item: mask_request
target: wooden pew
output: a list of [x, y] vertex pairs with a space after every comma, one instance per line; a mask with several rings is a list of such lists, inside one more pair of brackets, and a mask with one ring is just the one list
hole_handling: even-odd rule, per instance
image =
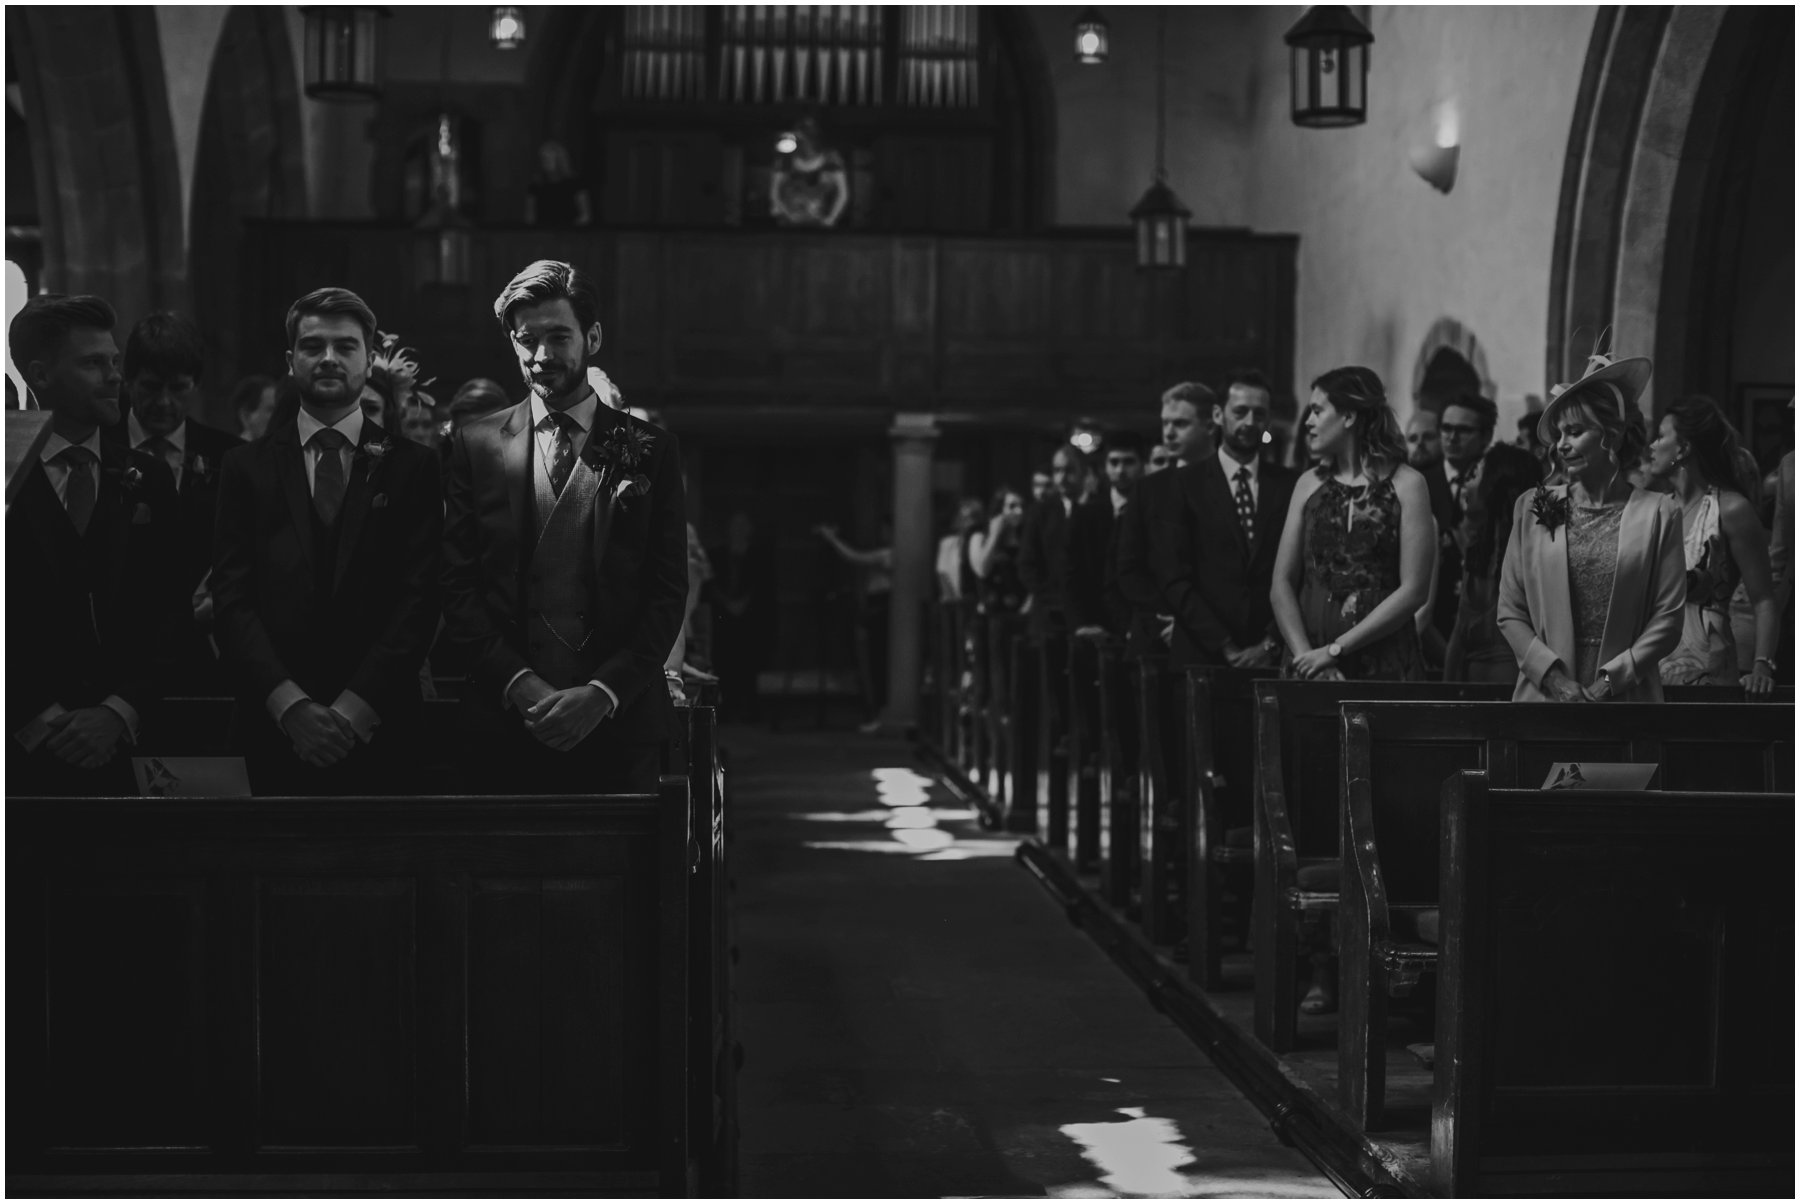
[[1238, 889], [1244, 900], [1239, 909], [1247, 912], [1254, 853], [1251, 840], [1228, 843], [1227, 833], [1253, 831], [1255, 759], [1253, 681], [1275, 677], [1274, 669], [1247, 670], [1195, 665], [1186, 669], [1186, 733], [1193, 748], [1185, 789], [1187, 848], [1187, 934], [1190, 977], [1208, 991], [1223, 989], [1224, 893], [1227, 873], [1235, 873], [1242, 883]]
[[1510, 698], [1511, 686], [1461, 683], [1258, 681], [1254, 682], [1256, 745], [1253, 935], [1256, 990], [1255, 1031], [1257, 1039], [1277, 1054], [1295, 1048], [1300, 920], [1305, 912], [1337, 909], [1337, 891], [1313, 884], [1301, 889], [1301, 868], [1336, 866], [1338, 860], [1340, 704], [1348, 699], [1499, 700]]
[[1101, 647], [1109, 637], [1101, 635], [1077, 637], [1070, 640], [1068, 794], [1072, 812], [1070, 857], [1079, 871], [1093, 870], [1099, 863], [1101, 816], [1100, 774], [1103, 757], [1104, 729], [1101, 718], [1100, 667]]
[[1033, 829], [1050, 849], [1066, 853], [1069, 840], [1069, 675], [1070, 641], [1067, 636], [1051, 635], [1036, 644], [1038, 694], [1037, 705], [1035, 808], [1036, 814]]
[[979, 783], [999, 813], [1004, 814], [1008, 788], [1007, 773], [1012, 757], [1012, 725], [1013, 642], [1023, 630], [1022, 620], [1016, 615], [990, 614], [983, 617], [987, 677], [983, 700], [985, 743]]
[[16, 1195], [481, 1194], [687, 1194], [698, 1180], [688, 1112], [692, 841], [686, 776], [665, 775], [658, 794], [591, 798], [10, 799], [7, 856], [9, 1023], [8, 1193]]
[[1138, 764], [1140, 741], [1130, 667], [1123, 643], [1109, 639], [1099, 644], [1098, 666], [1102, 747], [1099, 781], [1100, 824], [1099, 857], [1102, 896], [1112, 905], [1126, 911], [1133, 908], [1138, 887]]
[[1007, 832], [1028, 833], [1037, 831], [1039, 770], [1038, 746], [1041, 735], [1042, 692], [1040, 686], [1040, 660], [1038, 648], [1020, 631], [1015, 631], [1008, 643], [1009, 674], [1000, 717], [1004, 735], [1002, 770], [1002, 826]]
[[1188, 737], [1185, 729], [1184, 678], [1166, 656], [1144, 656], [1131, 663], [1140, 743], [1138, 762], [1137, 874], [1141, 887], [1141, 927], [1152, 944], [1171, 945], [1181, 938], [1186, 891], [1187, 853], [1185, 790], [1189, 758], [1182, 754]]
[[1532, 788], [1542, 783], [1556, 761], [1654, 762], [1660, 766], [1652, 786], [1670, 791], [1712, 789], [1753, 792], [1792, 791], [1794, 722], [1793, 707], [1746, 703], [1556, 704], [1384, 702], [1352, 700], [1342, 703], [1341, 843], [1346, 855], [1338, 925], [1340, 968], [1339, 1082], [1342, 1106], [1365, 1131], [1383, 1126], [1388, 992], [1408, 988], [1437, 964], [1438, 947], [1415, 940], [1399, 915], [1438, 907], [1439, 805], [1442, 783], [1464, 769], [1483, 769], [1494, 789]]
[[1445, 783], [1439, 872], [1443, 895], [1439, 1017], [1430, 1148], [1433, 1187], [1446, 1196], [1792, 1196], [1794, 1192], [1794, 800], [1792, 794], [1502, 790], [1487, 774], [1464, 772]]

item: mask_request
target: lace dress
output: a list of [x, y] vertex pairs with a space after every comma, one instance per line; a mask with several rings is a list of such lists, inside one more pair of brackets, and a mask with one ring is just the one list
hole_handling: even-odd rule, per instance
[[[1302, 519], [1302, 559], [1305, 574], [1299, 601], [1306, 633], [1314, 647], [1324, 647], [1355, 626], [1400, 585], [1401, 503], [1390, 478], [1354, 487], [1328, 477], [1306, 501]], [[1410, 618], [1391, 633], [1344, 656], [1337, 667], [1349, 680], [1424, 680], [1424, 662], [1414, 625]]]
[[1693, 512], [1684, 514], [1684, 546], [1689, 591], [1683, 613], [1683, 632], [1680, 644], [1660, 665], [1661, 681], [1669, 685], [1738, 684], [1737, 650], [1728, 606], [1740, 575], [1722, 533], [1717, 489], [1709, 489]]
[[1618, 559], [1618, 538], [1624, 507], [1622, 502], [1585, 506], [1571, 502], [1568, 526], [1568, 564], [1577, 648], [1576, 682], [1586, 688], [1596, 681]]

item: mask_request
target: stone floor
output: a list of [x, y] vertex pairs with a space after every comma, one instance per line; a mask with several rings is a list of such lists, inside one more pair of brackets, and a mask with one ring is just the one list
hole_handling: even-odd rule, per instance
[[740, 1190], [745, 1197], [1330, 1197], [1337, 1193], [1303, 1157], [1277, 1143], [1262, 1117], [1010, 858], [1017, 842], [978, 830], [972, 815], [927, 779], [905, 743], [836, 733], [783, 733], [727, 728], [737, 931], [737, 1026], [745, 1057], [740, 1084]]

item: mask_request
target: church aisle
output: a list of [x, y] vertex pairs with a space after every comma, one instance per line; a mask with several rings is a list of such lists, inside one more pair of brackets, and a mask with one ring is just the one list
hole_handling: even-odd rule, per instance
[[980, 831], [969, 812], [923, 775], [908, 745], [832, 732], [781, 734], [728, 728], [738, 947], [736, 1024], [745, 1055], [739, 1089], [741, 1192], [744, 1197], [1141, 1196], [1332, 1197], [1336, 1191], [1297, 1152], [1280, 1145], [1256, 1110], [1059, 910], [1010, 856], [1018, 840]]

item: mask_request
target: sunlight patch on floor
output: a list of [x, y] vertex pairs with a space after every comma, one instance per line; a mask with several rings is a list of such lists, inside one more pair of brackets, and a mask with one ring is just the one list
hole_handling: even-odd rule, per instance
[[795, 813], [794, 818], [820, 822], [880, 824], [889, 831], [889, 840], [807, 841], [802, 846], [809, 849], [910, 854], [921, 860], [943, 861], [1013, 855], [1017, 842], [980, 839], [962, 840], [939, 824], [967, 824], [975, 818], [969, 808], [930, 806], [933, 780], [907, 768], [888, 767], [870, 771], [878, 802], [887, 810], [843, 811]]

